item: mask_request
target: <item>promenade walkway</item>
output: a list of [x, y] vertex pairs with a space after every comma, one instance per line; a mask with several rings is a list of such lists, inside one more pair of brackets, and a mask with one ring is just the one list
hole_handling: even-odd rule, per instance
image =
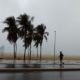
[[42, 62], [38, 61], [26, 61], [25, 63], [22, 61], [16, 61], [14, 65], [12, 59], [11, 61], [9, 60], [3, 60], [1, 61], [0, 62], [0, 72], [27, 72], [40, 71], [46, 71], [44, 72], [48, 71], [52, 72], [50, 71], [80, 71], [80, 61], [64, 61], [64, 64], [62, 65], [61, 66], [58, 60], [57, 62], [56, 60], [55, 65], [53, 61], [40, 61]]

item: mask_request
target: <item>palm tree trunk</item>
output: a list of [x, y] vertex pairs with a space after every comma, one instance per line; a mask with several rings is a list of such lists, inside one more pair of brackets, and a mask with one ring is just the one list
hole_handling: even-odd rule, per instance
[[31, 59], [31, 43], [30, 45], [30, 61]]
[[24, 52], [24, 63], [25, 61], [26, 50], [26, 31], [25, 29], [25, 33], [24, 37], [25, 43], [24, 42], [25, 46], [23, 47], [25, 47]]
[[25, 61], [25, 57], [26, 53], [26, 49], [25, 47], [24, 54], [24, 63]]
[[38, 46], [37, 48], [37, 61], [38, 59]]
[[17, 57], [17, 42], [16, 44], [16, 59]]
[[14, 48], [14, 62], [15, 64], [16, 54], [15, 50], [16, 44], [15, 42], [13, 46]]
[[40, 45], [40, 60], [41, 62], [42, 54], [42, 45]]
[[29, 54], [29, 46], [28, 49], [28, 60], [30, 55]]

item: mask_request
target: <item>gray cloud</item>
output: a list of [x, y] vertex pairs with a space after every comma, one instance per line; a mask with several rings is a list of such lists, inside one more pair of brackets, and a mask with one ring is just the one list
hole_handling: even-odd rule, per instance
[[[50, 34], [48, 38], [48, 42], [44, 41], [43, 46], [43, 53], [49, 53], [53, 54], [54, 36], [54, 30], [58, 31], [57, 32], [57, 38], [56, 53], [58, 54], [61, 49], [63, 51], [65, 55], [69, 54], [73, 55], [71, 54], [78, 54], [79, 56], [80, 50], [80, 35], [79, 37], [80, 33], [80, 0], [26, 0], [26, 1], [24, 0], [25, 4], [21, 4], [21, 1], [19, 4], [19, 0], [0, 0], [0, 27], [1, 25], [0, 30], [0, 34], [1, 38], [0, 39], [0, 43], [1, 45], [5, 45], [5, 50], [7, 51], [12, 51], [12, 47], [11, 46], [6, 39], [6, 35], [7, 35], [6, 33], [2, 34], [2, 29], [3, 29], [5, 25], [1, 22], [8, 16], [14, 15], [16, 17], [20, 14], [25, 12], [29, 14], [30, 15], [35, 17], [34, 22], [35, 26], [41, 23], [42, 23], [46, 24], [47, 28], [47, 32], [48, 30]], [[21, 47], [22, 45], [21, 41], [19, 39], [18, 46], [19, 44], [19, 48], [18, 52], [23, 52], [23, 48]], [[36, 49], [34, 48], [32, 50], [34, 54], [36, 51]], [[10, 49], [11, 47], [11, 50]]]

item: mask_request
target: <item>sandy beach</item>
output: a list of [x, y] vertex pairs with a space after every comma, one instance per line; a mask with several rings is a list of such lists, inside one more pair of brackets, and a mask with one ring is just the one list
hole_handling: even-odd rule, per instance
[[[0, 58], [2, 59], [13, 60], [14, 58], [14, 57], [13, 53], [2, 53], [4, 54], [0, 53]], [[76, 55], [65, 55], [63, 59], [66, 60], [80, 60], [80, 55], [74, 56]], [[52, 55], [42, 55], [42, 60], [54, 60], [54, 56]], [[24, 59], [24, 55], [21, 53], [17, 53], [16, 58], [16, 60], [23, 60]], [[33, 55], [32, 53], [31, 58], [33, 60], [39, 60], [40, 58], [40, 56], [38, 56], [38, 59], [36, 54]], [[59, 55], [56, 55], [55, 58], [55, 60], [59, 60]], [[29, 60], [29, 57], [26, 53], [26, 60]]]

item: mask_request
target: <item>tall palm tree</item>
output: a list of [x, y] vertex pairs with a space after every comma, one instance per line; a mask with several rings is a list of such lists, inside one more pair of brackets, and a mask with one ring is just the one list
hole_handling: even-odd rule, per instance
[[24, 62], [25, 60], [26, 50], [28, 46], [29, 48], [29, 41], [28, 43], [29, 39], [28, 41], [29, 33], [30, 30], [32, 25], [31, 22], [33, 21], [33, 17], [30, 18], [27, 14], [23, 14], [19, 16], [17, 22], [18, 20], [19, 26], [20, 24], [19, 31], [19, 37], [23, 39], [25, 49], [24, 50]]
[[35, 47], [36, 45], [37, 51], [37, 56], [36, 56], [38, 60], [38, 48], [39, 44], [37, 40], [34, 45]]
[[46, 30], [46, 26], [43, 24], [41, 24], [36, 27], [36, 28], [39, 39], [40, 47], [40, 61], [42, 57], [42, 47], [43, 39], [45, 38], [47, 41], [47, 37], [49, 33], [44, 31]]
[[16, 50], [17, 46], [17, 43], [16, 42], [18, 38], [17, 33], [18, 33], [18, 29], [16, 24], [16, 20], [15, 19], [13, 15], [12, 17], [5, 18], [7, 19], [3, 22], [7, 24], [7, 28], [6, 26], [3, 30], [4, 33], [5, 31], [8, 32], [7, 40], [12, 44], [13, 42], [14, 52], [14, 61], [16, 57], [16, 52], [17, 48]]
[[33, 38], [33, 30], [31, 31], [32, 30], [28, 31], [28, 33], [24, 42], [26, 42], [24, 44], [24, 48], [25, 46], [27, 50], [27, 48], [30, 49], [29, 53], [30, 51], [29, 56], [29, 60], [31, 60], [31, 46]]
[[30, 23], [28, 33], [27, 37], [29, 40], [30, 53], [29, 59], [31, 60], [31, 46], [33, 38], [34, 33], [33, 32], [33, 26], [34, 28], [33, 23], [32, 25], [30, 21]]
[[34, 31], [34, 35], [33, 39], [35, 43], [34, 45], [37, 49], [37, 60], [39, 56], [38, 53], [38, 47], [40, 43], [40, 37], [38, 33], [37, 32], [36, 30], [35, 32], [36, 28], [35, 27]]

